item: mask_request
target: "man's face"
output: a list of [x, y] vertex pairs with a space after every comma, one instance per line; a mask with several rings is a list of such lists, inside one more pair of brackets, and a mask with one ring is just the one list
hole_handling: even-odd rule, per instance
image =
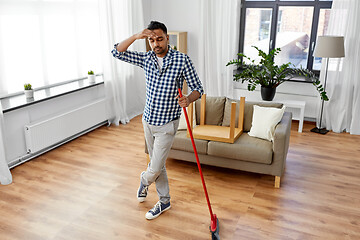
[[156, 37], [148, 37], [149, 43], [152, 49], [158, 57], [164, 57], [166, 54], [168, 50], [168, 46], [169, 36], [164, 33], [161, 29], [154, 29], [156, 30], [151, 30], [155, 33]]

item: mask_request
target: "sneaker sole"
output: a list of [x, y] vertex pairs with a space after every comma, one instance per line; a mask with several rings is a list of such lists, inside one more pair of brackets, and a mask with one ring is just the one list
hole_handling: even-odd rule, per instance
[[141, 198], [137, 197], [138, 202], [142, 203], [143, 202], [144, 202], [146, 198], [144, 197]]
[[163, 210], [163, 211], [156, 215], [151, 215], [150, 213], [149, 217], [146, 213], [145, 218], [148, 220], [152, 220], [158, 217], [163, 213], [171, 208], [171, 205], [169, 206]]

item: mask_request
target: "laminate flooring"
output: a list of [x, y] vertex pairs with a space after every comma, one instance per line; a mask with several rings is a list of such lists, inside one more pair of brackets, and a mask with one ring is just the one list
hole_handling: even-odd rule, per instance
[[[0, 186], [0, 240], [25, 240], [44, 239], [65, 240], [76, 239], [97, 240], [128, 239], [211, 239], [209, 228], [210, 218], [196, 164], [172, 159], [167, 159], [167, 168], [169, 180], [172, 208], [155, 220], [149, 221], [144, 218], [145, 214], [158, 200], [154, 184], [150, 186], [148, 196], [145, 202], [139, 203], [136, 198], [136, 193], [139, 183], [139, 175], [146, 167], [146, 158], [144, 152], [144, 139], [141, 118], [139, 115], [126, 125], [102, 127], [95, 130], [36, 158], [12, 169], [13, 183], [7, 186]], [[331, 132], [325, 135], [311, 133], [314, 123], [305, 122], [303, 133], [297, 133], [298, 121], [293, 121], [285, 174], [281, 179], [281, 189], [274, 189], [274, 177], [270, 176], [208, 166], [203, 166], [203, 171], [213, 209], [220, 221], [220, 235], [222, 240], [233, 239], [360, 239], [360, 136]]]

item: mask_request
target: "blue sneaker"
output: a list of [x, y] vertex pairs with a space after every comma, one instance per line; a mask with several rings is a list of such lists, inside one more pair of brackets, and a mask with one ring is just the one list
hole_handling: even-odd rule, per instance
[[158, 201], [152, 209], [147, 212], [145, 216], [147, 218], [145, 219], [151, 220], [156, 218], [162, 213], [170, 209], [171, 207], [170, 202], [165, 204]]
[[137, 193], [137, 198], [139, 202], [144, 202], [147, 196], [148, 188], [148, 186], [144, 185], [141, 181], [141, 176], [146, 172], [142, 172], [140, 176], [140, 186]]

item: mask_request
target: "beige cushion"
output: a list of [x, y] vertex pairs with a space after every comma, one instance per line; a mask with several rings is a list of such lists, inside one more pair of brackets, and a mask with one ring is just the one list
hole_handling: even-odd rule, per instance
[[[192, 142], [191, 144], [191, 139], [187, 137], [187, 131], [183, 130], [181, 130], [176, 133], [172, 147], [172, 149], [180, 150], [190, 152], [194, 152], [193, 149]], [[198, 153], [201, 154], [207, 154], [207, 149], [208, 141], [205, 140], [195, 139], [196, 148]]]
[[[246, 132], [250, 131], [251, 126], [252, 122], [253, 110], [253, 105], [256, 105], [264, 107], [271, 107], [282, 108], [283, 104], [282, 103], [270, 102], [249, 102], [245, 100], [244, 121], [244, 131]], [[235, 127], [237, 127], [239, 111], [239, 104], [240, 100], [234, 100], [227, 98], [225, 103], [224, 114], [222, 125], [223, 126], [230, 126], [231, 109], [231, 105], [232, 101], [237, 103], [236, 112], [236, 116]]]
[[255, 105], [252, 107], [254, 108], [253, 113], [252, 126], [248, 134], [249, 136], [261, 138], [269, 141], [273, 141], [274, 139], [274, 135], [275, 127], [280, 121], [281, 120], [285, 110], [285, 106], [284, 105], [281, 109], [277, 108], [267, 107], [262, 107]]
[[[211, 155], [224, 158], [235, 159], [240, 161], [257, 162], [255, 163], [272, 164], [272, 157], [273, 153], [272, 149], [273, 145], [272, 142], [265, 140], [253, 137], [243, 133], [233, 144], [226, 143], [220, 142], [210, 141], [208, 145], [208, 155]], [[223, 160], [226, 161], [226, 159]]]
[[[217, 125], [221, 126], [222, 122], [223, 122], [224, 108], [226, 98], [224, 97], [210, 97], [206, 96], [206, 105], [205, 124], [208, 125]], [[200, 99], [195, 102], [196, 108], [196, 113], [197, 125], [201, 124], [200, 123], [201, 102], [201, 100]]]

